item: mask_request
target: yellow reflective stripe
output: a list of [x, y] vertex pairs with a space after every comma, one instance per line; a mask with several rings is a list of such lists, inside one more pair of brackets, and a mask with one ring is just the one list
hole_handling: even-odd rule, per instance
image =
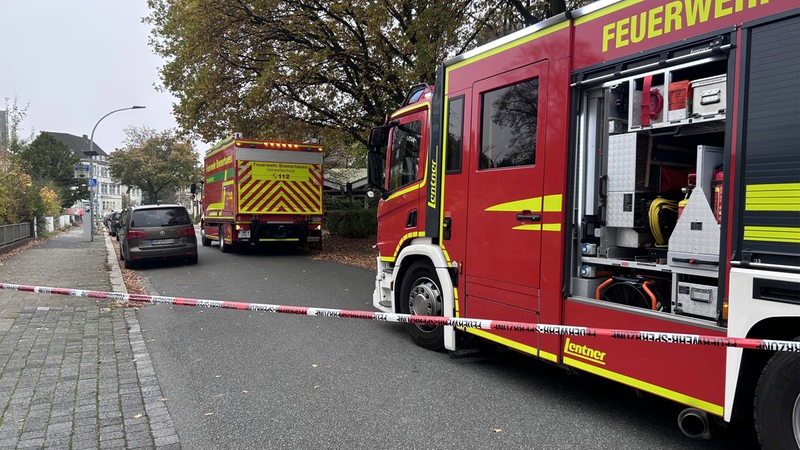
[[512, 229], [516, 230], [537, 231], [561, 231], [561, 224], [557, 223], [552, 224], [529, 224], [517, 226]]
[[510, 49], [558, 31], [569, 27], [570, 21], [564, 21], [531, 34], [524, 36], [505, 45], [500, 46], [484, 52], [454, 64], [447, 69], [448, 74], [454, 70], [484, 59], [496, 54], [504, 52]]
[[544, 208], [543, 212], [560, 212], [562, 205], [562, 194], [556, 194], [554, 195], [548, 195], [544, 197]]
[[574, 21], [576, 26], [599, 18], [620, 10], [627, 8], [631, 6], [642, 2], [644, 0], [630, 0], [626, 1], [620, 2], [587, 15], [579, 18]]
[[757, 226], [745, 226], [743, 239], [751, 241], [775, 242], [794, 243], [800, 243], [800, 227], [779, 227]]
[[415, 110], [429, 109], [432, 103], [428, 102], [425, 102], [423, 103], [415, 103], [400, 109], [394, 112], [390, 118], [393, 118], [404, 115]]
[[536, 198], [531, 198], [508, 202], [488, 207], [485, 211], [501, 212], [520, 212], [526, 210], [534, 212], [541, 212], [542, 208], [542, 197], [534, 197]]
[[484, 211], [499, 212], [519, 212], [523, 211], [540, 212], [561, 212], [563, 194], [554, 194], [541, 197], [537, 197], [524, 199], [502, 203], [488, 207]]
[[425, 235], [423, 232], [412, 232], [408, 233], [401, 238], [398, 243], [394, 253], [392, 257], [385, 257], [383, 256], [379, 258], [383, 262], [387, 262], [391, 263], [396, 261], [396, 258], [399, 253], [401, 248], [406, 241], [418, 237]]
[[299, 241], [299, 238], [263, 238], [259, 239], [259, 242], [290, 242]]
[[411, 185], [392, 194], [385, 200], [388, 201], [408, 193], [421, 189], [424, 185], [425, 179], [421, 181], [414, 185]]
[[746, 189], [745, 211], [765, 211], [788, 212], [795, 212], [800, 211], [800, 183], [776, 183], [774, 184], [760, 184], [748, 185]]
[[555, 354], [543, 351], [535, 347], [529, 346], [510, 339], [499, 336], [480, 329], [473, 329], [469, 328], [465, 330], [470, 334], [474, 334], [488, 340], [496, 342], [519, 351], [533, 355], [552, 362], [557, 362], [557, 357]]
[[748, 193], [751, 192], [763, 191], [788, 190], [800, 191], [800, 183], [776, 183], [772, 184], [755, 184], [747, 185], [746, 189]]
[[634, 387], [687, 405], [692, 406], [719, 416], [723, 416], [724, 407], [699, 399], [665, 388], [602, 368], [571, 358], [565, 356], [563, 359], [564, 364]]

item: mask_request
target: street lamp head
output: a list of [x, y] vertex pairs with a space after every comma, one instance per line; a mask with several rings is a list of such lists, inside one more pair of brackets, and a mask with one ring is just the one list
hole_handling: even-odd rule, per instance
[[146, 106], [136, 105], [135, 105], [130, 108], [132, 109], [142, 109], [146, 108]]

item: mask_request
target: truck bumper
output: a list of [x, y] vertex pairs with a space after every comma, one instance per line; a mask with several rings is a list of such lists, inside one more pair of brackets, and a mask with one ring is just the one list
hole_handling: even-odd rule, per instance
[[394, 272], [389, 263], [382, 262], [378, 256], [376, 259], [377, 265], [377, 271], [375, 283], [375, 288], [373, 294], [373, 305], [377, 310], [388, 313], [395, 313], [394, 297], [392, 290], [394, 283]]

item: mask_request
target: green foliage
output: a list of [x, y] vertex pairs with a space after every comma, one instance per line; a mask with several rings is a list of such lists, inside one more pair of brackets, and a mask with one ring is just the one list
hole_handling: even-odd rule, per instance
[[40, 185], [48, 185], [57, 194], [60, 206], [64, 208], [69, 207], [79, 200], [88, 197], [88, 192], [85, 181], [74, 178], [73, 166], [81, 160], [70, 150], [68, 146], [47, 132], [42, 132], [29, 144], [22, 147], [17, 154], [26, 173], [30, 174], [35, 184]]
[[436, 66], [447, 58], [586, 1], [474, 0], [355, 0], [344, 2], [321, 2], [317, 0], [148, 0], [150, 14], [144, 19], [152, 28], [150, 43], [156, 53], [168, 61], [160, 71], [163, 87], [178, 99], [172, 111], [184, 133], [213, 143], [236, 131], [249, 138], [300, 141], [315, 139], [326, 147], [325, 163], [327, 167], [363, 167], [367, 130], [385, 120], [385, 115], [400, 106], [410, 86], [423, 82], [433, 83]]
[[178, 124], [209, 142], [218, 140], [230, 131], [240, 131], [249, 137], [304, 139], [337, 130], [352, 140], [364, 142], [366, 128], [383, 121], [386, 112], [396, 108], [405, 96], [408, 87], [421, 81], [432, 81], [435, 66], [455, 47], [461, 48], [465, 23], [474, 23], [475, 4], [487, 5], [494, 2], [463, 0], [403, 0], [338, 2], [262, 0], [245, 1], [187, 0], [148, 0], [152, 13], [145, 19], [154, 27], [151, 43], [156, 52], [169, 60], [161, 72], [164, 87], [179, 99], [174, 109]]
[[20, 165], [10, 153], [0, 150], [0, 224], [9, 224], [23, 222], [32, 219], [36, 214], [36, 191], [29, 175], [23, 171]]
[[331, 234], [349, 238], [361, 238], [377, 235], [377, 217], [375, 209], [361, 209], [359, 210], [332, 210], [326, 211], [324, 223], [324, 226]]
[[109, 166], [113, 176], [125, 185], [139, 187], [142, 191], [145, 204], [168, 200], [175, 190], [189, 185], [200, 178], [199, 156], [190, 142], [181, 140], [171, 131], [156, 132], [154, 129], [144, 128], [130, 128], [126, 130], [127, 140], [127, 147], [112, 153], [108, 158]]

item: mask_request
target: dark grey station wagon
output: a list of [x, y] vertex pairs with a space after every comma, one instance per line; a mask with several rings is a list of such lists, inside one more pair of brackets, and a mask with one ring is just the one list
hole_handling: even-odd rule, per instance
[[126, 209], [121, 216], [119, 233], [120, 243], [120, 254], [126, 268], [131, 268], [144, 261], [180, 259], [185, 260], [190, 264], [196, 264], [198, 260], [198, 254], [197, 241], [194, 228], [188, 212], [183, 205], [145, 205]]

